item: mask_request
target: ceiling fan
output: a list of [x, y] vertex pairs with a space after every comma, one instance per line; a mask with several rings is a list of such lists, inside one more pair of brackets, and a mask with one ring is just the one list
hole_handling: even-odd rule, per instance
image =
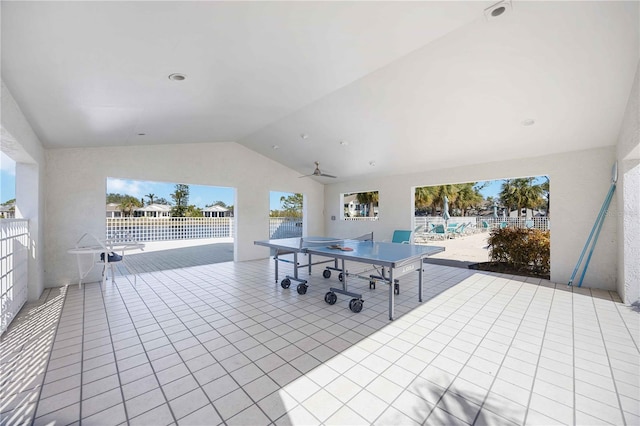
[[326, 174], [321, 172], [319, 168], [319, 163], [320, 162], [316, 161], [314, 163], [316, 167], [312, 174], [308, 175], [300, 176], [300, 178], [305, 177], [309, 177], [313, 176], [322, 177], [335, 178], [337, 177], [332, 175]]

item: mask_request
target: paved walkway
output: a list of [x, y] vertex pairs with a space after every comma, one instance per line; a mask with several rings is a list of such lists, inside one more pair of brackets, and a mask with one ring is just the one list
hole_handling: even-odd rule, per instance
[[[144, 251], [137, 253], [133, 253], [125, 255], [125, 262], [117, 265], [119, 275], [126, 275], [132, 273], [142, 273], [204, 265], [234, 261], [233, 238], [216, 238], [211, 239], [171, 241], [165, 241], [146, 243]], [[426, 244], [446, 247], [444, 251], [429, 258], [426, 263], [465, 268], [474, 263], [487, 262], [489, 258], [487, 241], [488, 233], [479, 233], [452, 239], [431, 241]]]
[[472, 264], [485, 262], [489, 262], [489, 253], [487, 240], [489, 233], [479, 233], [445, 240], [428, 241], [427, 245], [441, 246], [445, 247], [445, 251], [432, 256], [428, 258], [427, 263], [466, 268]]
[[119, 275], [127, 275], [133, 273], [143, 273], [213, 264], [234, 261], [233, 238], [217, 238], [210, 239], [171, 241], [165, 241], [146, 243], [144, 251], [136, 253], [126, 254], [125, 261], [117, 264]]

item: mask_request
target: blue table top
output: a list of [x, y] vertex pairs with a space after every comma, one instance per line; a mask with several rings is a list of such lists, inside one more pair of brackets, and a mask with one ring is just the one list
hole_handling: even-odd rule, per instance
[[[323, 237], [306, 237], [302, 238], [292, 238], [260, 241], [256, 241], [255, 244], [283, 250], [297, 251], [341, 259], [380, 264], [393, 264], [413, 259], [422, 258], [444, 251], [444, 247], [393, 243], [387, 242], [366, 241]], [[348, 251], [340, 249], [345, 247]], [[338, 245], [340, 248], [333, 248]]]

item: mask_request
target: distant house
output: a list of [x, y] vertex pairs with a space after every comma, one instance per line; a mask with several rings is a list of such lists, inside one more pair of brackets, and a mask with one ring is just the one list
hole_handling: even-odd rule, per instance
[[0, 218], [11, 219], [15, 218], [15, 203], [12, 203], [4, 205], [0, 205]]
[[513, 218], [522, 217], [530, 218], [535, 217], [542, 217], [546, 216], [545, 212], [543, 211], [523, 208], [520, 212], [517, 210], [511, 210], [509, 214], [509, 217]]
[[[343, 196], [344, 202], [344, 211], [345, 217], [364, 217], [368, 216], [369, 204], [360, 204], [357, 199], [357, 194], [352, 194]], [[374, 216], [378, 216], [378, 205], [376, 202], [374, 205]]]
[[118, 218], [123, 216], [123, 214], [119, 204], [117, 203], [108, 203], [106, 206], [106, 217], [109, 218]]
[[172, 208], [170, 205], [158, 204], [154, 203], [134, 210], [134, 217], [170, 217]]
[[230, 214], [229, 209], [223, 207], [218, 205], [212, 205], [214, 206], [207, 207], [201, 210], [205, 218], [206, 217], [226, 217], [230, 216]]

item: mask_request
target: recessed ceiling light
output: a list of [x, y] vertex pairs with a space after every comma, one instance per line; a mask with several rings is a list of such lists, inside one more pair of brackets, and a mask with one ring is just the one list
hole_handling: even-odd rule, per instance
[[272, 145], [272, 149], [276, 150], [280, 148], [279, 147], [278, 145]]
[[343, 141], [345, 140], [341, 141], [340, 140], [340, 145], [344, 146], [348, 146], [349, 145], [348, 141]]
[[140, 136], [144, 136], [147, 134], [145, 133], [139, 133], [136, 135]]
[[511, 0], [504, 0], [499, 2], [486, 9], [485, 9], [484, 13], [487, 20], [491, 20], [503, 15], [511, 10], [512, 6], [511, 4]]
[[173, 73], [168, 76], [169, 79], [173, 81], [182, 81], [186, 79], [186, 75], [179, 73]]
[[309, 137], [309, 135], [304, 133], [303, 133], [299, 136], [303, 139], [308, 139]]
[[527, 118], [529, 119], [526, 119], [521, 122], [522, 126], [531, 126], [535, 124], [535, 120], [533, 119]]

